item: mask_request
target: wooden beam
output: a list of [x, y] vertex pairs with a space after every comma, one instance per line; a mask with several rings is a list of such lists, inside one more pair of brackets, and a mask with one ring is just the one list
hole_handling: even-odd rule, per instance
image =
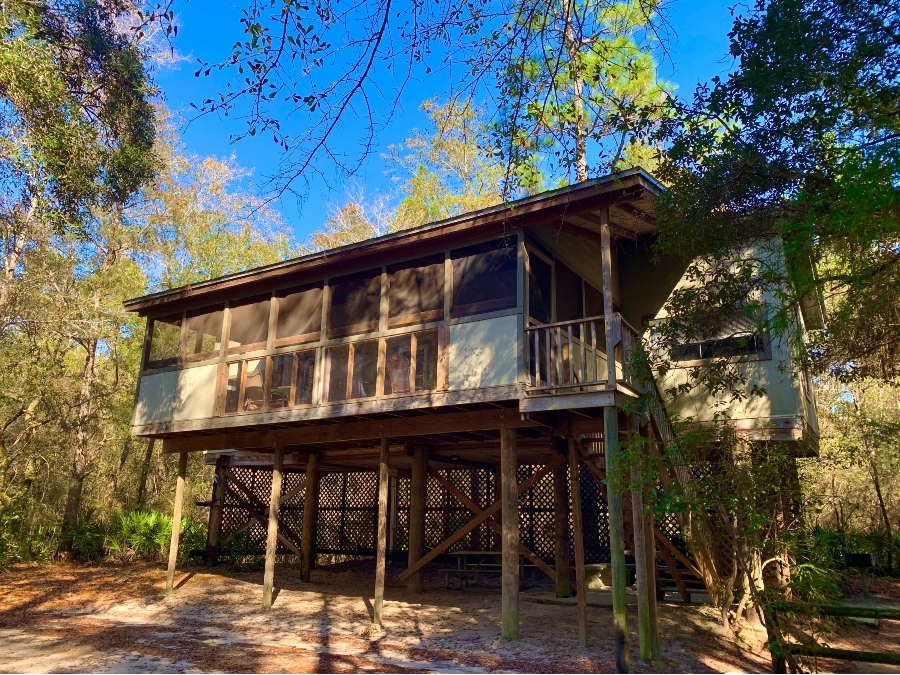
[[503, 428], [501, 432], [501, 457], [500, 484], [502, 511], [502, 527], [501, 556], [502, 560], [501, 579], [501, 608], [502, 638], [509, 640], [518, 640], [520, 636], [519, 615], [519, 532], [518, 493], [516, 487], [516, 474], [517, 466], [515, 429]]
[[660, 531], [654, 525], [653, 529], [654, 535], [661, 544], [680, 562], [684, 565], [690, 573], [701, 579], [703, 578], [696, 566]]
[[648, 510], [644, 515], [644, 527], [646, 562], [647, 568], [650, 572], [648, 580], [648, 591], [650, 598], [650, 618], [652, 659], [658, 661], [661, 657], [661, 648], [659, 630], [657, 593], [656, 589], [657, 567], [656, 561], [657, 559], [655, 537], [653, 531], [653, 514]]
[[301, 577], [304, 582], [309, 583], [311, 578], [311, 571], [315, 558], [315, 540], [318, 511], [319, 479], [319, 456], [311, 452], [307, 460], [306, 479], [306, 492], [304, 499], [301, 539]]
[[376, 544], [376, 573], [375, 592], [373, 612], [373, 624], [383, 627], [383, 615], [384, 593], [386, 566], [388, 500], [389, 484], [389, 440], [386, 436], [381, 438], [381, 454], [379, 466], [377, 539]]
[[[482, 509], [445, 478], [436, 471], [430, 471], [429, 474], [463, 504], [467, 508], [476, 515], [480, 514]], [[555, 583], [557, 576], [556, 571], [520, 542], [518, 546], [519, 553], [523, 555], [550, 578]], [[492, 518], [485, 521], [488, 526], [502, 537], [502, 526], [494, 519]]]
[[[626, 606], [626, 584], [624, 518], [621, 492], [615, 481], [608, 481], [607, 486], [612, 579], [613, 610], [615, 629], [615, 652], [616, 672], [623, 673], [630, 671]], [[609, 224], [609, 207], [603, 207], [600, 211], [602, 242], [601, 259], [604, 305], [604, 312], [608, 319], [612, 316], [613, 305], [612, 253]], [[604, 407], [604, 440], [607, 475], [616, 465], [619, 454], [618, 423], [618, 408], [614, 406]], [[605, 324], [607, 359], [607, 382], [616, 382], [615, 346], [619, 340], [614, 331], [613, 321], [607, 320]]]
[[205, 435], [189, 436], [167, 439], [163, 452], [185, 452], [268, 447], [279, 445], [302, 445], [370, 440], [382, 437], [408, 437], [436, 434], [498, 429], [504, 426], [509, 428], [532, 427], [541, 426], [538, 422], [522, 419], [517, 409], [491, 409], [491, 410], [416, 416], [403, 418], [335, 424], [325, 424], [265, 431], [235, 432]]
[[283, 468], [284, 450], [282, 446], [276, 446], [272, 473], [266, 547], [262, 603], [263, 609], [270, 609], [273, 601], [275, 560], [278, 538], [278, 519], [280, 508], [281, 493], [283, 480]]
[[[501, 510], [502, 499], [496, 501], [469, 522], [431, 550], [416, 563], [400, 575], [400, 580], [405, 581], [414, 573], [423, 567], [484, 522]], [[530, 477], [517, 486], [517, 491], [519, 495], [530, 489], [557, 466], [566, 460], [562, 457], [558, 457], [548, 464], [540, 468]]]
[[166, 586], [166, 593], [172, 593], [174, 589], [174, 577], [176, 568], [180, 535], [187, 463], [187, 453], [182, 453], [179, 457], [178, 472], [176, 482], [176, 488], [173, 509], [172, 531], [170, 545]]
[[556, 597], [571, 597], [569, 541], [569, 523], [568, 514], [569, 504], [567, 478], [567, 470], [565, 466], [559, 466], [553, 471], [554, 523], [554, 552], [556, 576]]
[[[428, 446], [416, 445], [413, 450], [413, 457], [410, 494], [409, 529], [408, 542], [408, 564], [411, 568], [424, 554], [425, 542], [425, 515], [427, 492], [428, 466]], [[408, 591], [412, 594], [419, 594], [423, 592], [423, 576], [421, 570], [412, 575], [408, 580]]]
[[568, 437], [568, 463], [570, 487], [573, 513], [573, 535], [575, 554], [576, 576], [576, 588], [578, 615], [578, 639], [580, 647], [587, 647], [589, 644], [587, 626], [586, 579], [584, 553], [581, 491], [579, 461], [574, 438]]

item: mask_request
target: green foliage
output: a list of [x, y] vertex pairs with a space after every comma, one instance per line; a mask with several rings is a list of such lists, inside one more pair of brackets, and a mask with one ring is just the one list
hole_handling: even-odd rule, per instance
[[113, 555], [120, 557], [128, 557], [132, 555], [152, 559], [164, 556], [168, 553], [172, 523], [171, 518], [154, 511], [133, 511], [116, 515], [105, 539], [105, 548]]

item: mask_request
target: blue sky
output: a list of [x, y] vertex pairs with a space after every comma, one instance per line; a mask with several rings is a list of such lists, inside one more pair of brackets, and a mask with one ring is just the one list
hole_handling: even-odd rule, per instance
[[[223, 80], [195, 76], [197, 59], [216, 63], [228, 54], [232, 45], [243, 36], [240, 7], [244, 4], [207, 0], [191, 0], [178, 5], [179, 33], [174, 47], [185, 59], [176, 66], [159, 72], [157, 79], [170, 109], [187, 117], [193, 116], [190, 105], [216, 95]], [[728, 35], [732, 22], [727, 3], [710, 0], [674, 0], [667, 16], [675, 37], [669, 47], [669, 56], [660, 65], [660, 77], [674, 84], [683, 95], [689, 95], [696, 83], [727, 72], [732, 62], [727, 57]], [[281, 153], [270, 136], [250, 138], [231, 144], [228, 135], [242, 133], [244, 125], [231, 117], [203, 116], [179, 129], [188, 153], [225, 157], [233, 154], [240, 165], [252, 170], [257, 192], [264, 192], [266, 177], [277, 169]], [[330, 207], [340, 203], [347, 190], [363, 186], [371, 192], [389, 189], [385, 168], [379, 152], [372, 155], [350, 186], [337, 177], [314, 180], [301, 200], [287, 195], [272, 206], [279, 209], [299, 240], [303, 240], [327, 218]], [[422, 101], [441, 93], [446, 87], [442, 81], [426, 79], [407, 88], [402, 101], [403, 109], [378, 137], [380, 151], [405, 138], [412, 127], [425, 127], [425, 118], [418, 108]]]

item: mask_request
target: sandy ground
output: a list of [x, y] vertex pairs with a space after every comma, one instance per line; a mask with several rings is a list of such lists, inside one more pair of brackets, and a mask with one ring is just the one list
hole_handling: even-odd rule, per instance
[[[427, 575], [425, 594], [410, 597], [397, 577], [404, 567], [389, 565], [383, 630], [370, 625], [374, 569], [371, 560], [316, 569], [311, 584], [300, 583], [297, 569], [277, 569], [277, 596], [272, 610], [261, 610], [261, 572], [213, 573], [201, 568], [178, 573], [176, 593], [168, 597], [163, 594], [165, 569], [148, 564], [85, 566], [56, 564], [45, 567], [29, 566], [0, 572], [0, 672], [459, 672], [613, 672], [611, 611], [603, 606], [589, 608], [591, 647], [577, 647], [576, 607], [540, 604], [527, 599], [548, 596], [549, 588], [537, 586], [524, 591], [520, 609], [522, 640], [512, 643], [500, 640], [500, 595], [497, 587], [445, 591], [442, 576], [433, 571]], [[710, 607], [669, 602], [659, 605], [664, 660], [652, 665], [637, 661], [636, 636], [631, 634], [633, 667], [636, 672], [759, 672], [771, 668], [766, 654], [737, 644], [721, 630]], [[851, 628], [869, 641], [853, 648], [869, 649], [887, 639], [900, 640], [897, 622], [882, 622], [891, 626]], [[865, 672], [845, 663], [837, 665], [836, 672]], [[609, 597], [596, 593], [591, 604], [606, 605]], [[634, 606], [628, 608], [630, 626], [637, 624]]]

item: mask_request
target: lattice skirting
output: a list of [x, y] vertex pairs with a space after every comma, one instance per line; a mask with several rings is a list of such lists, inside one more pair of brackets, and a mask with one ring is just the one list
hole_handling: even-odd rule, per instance
[[[320, 479], [316, 541], [317, 553], [373, 555], [375, 550], [377, 525], [377, 474], [373, 471], [326, 473]], [[553, 496], [552, 473], [548, 475], [519, 497], [520, 541], [539, 557], [549, 562], [553, 560]], [[605, 501], [588, 469], [582, 466], [580, 470], [586, 563], [606, 563], [610, 561], [608, 515]], [[429, 476], [426, 501], [426, 548], [433, 548], [472, 519], [474, 515], [436, 480]], [[408, 536], [411, 480], [407, 478], [392, 478], [389, 505], [389, 548], [392, 558], [403, 559], [402, 553], [408, 550]], [[496, 472], [486, 469], [456, 469], [440, 471], [444, 478], [484, 510], [498, 498], [499, 477]], [[499, 536], [484, 523], [453, 545], [448, 552], [463, 550], [500, 550]], [[256, 555], [265, 551], [266, 531], [260, 523], [255, 522], [230, 543], [230, 550], [237, 554]], [[268, 469], [232, 468], [235, 476], [250, 488], [263, 503], [268, 503], [271, 487], [271, 473]], [[294, 543], [300, 547], [305, 488], [281, 505], [280, 517], [297, 539]], [[242, 506], [228, 497], [224, 505], [220, 541], [242, 528], [251, 518]], [[304, 478], [302, 473], [285, 472], [282, 495], [290, 494]], [[666, 518], [657, 525], [676, 541], [681, 533], [674, 518]], [[521, 482], [533, 474], [538, 466], [519, 466], [516, 479]], [[278, 553], [290, 553], [289, 549], [279, 542]], [[571, 503], [568, 512], [571, 532]]]

